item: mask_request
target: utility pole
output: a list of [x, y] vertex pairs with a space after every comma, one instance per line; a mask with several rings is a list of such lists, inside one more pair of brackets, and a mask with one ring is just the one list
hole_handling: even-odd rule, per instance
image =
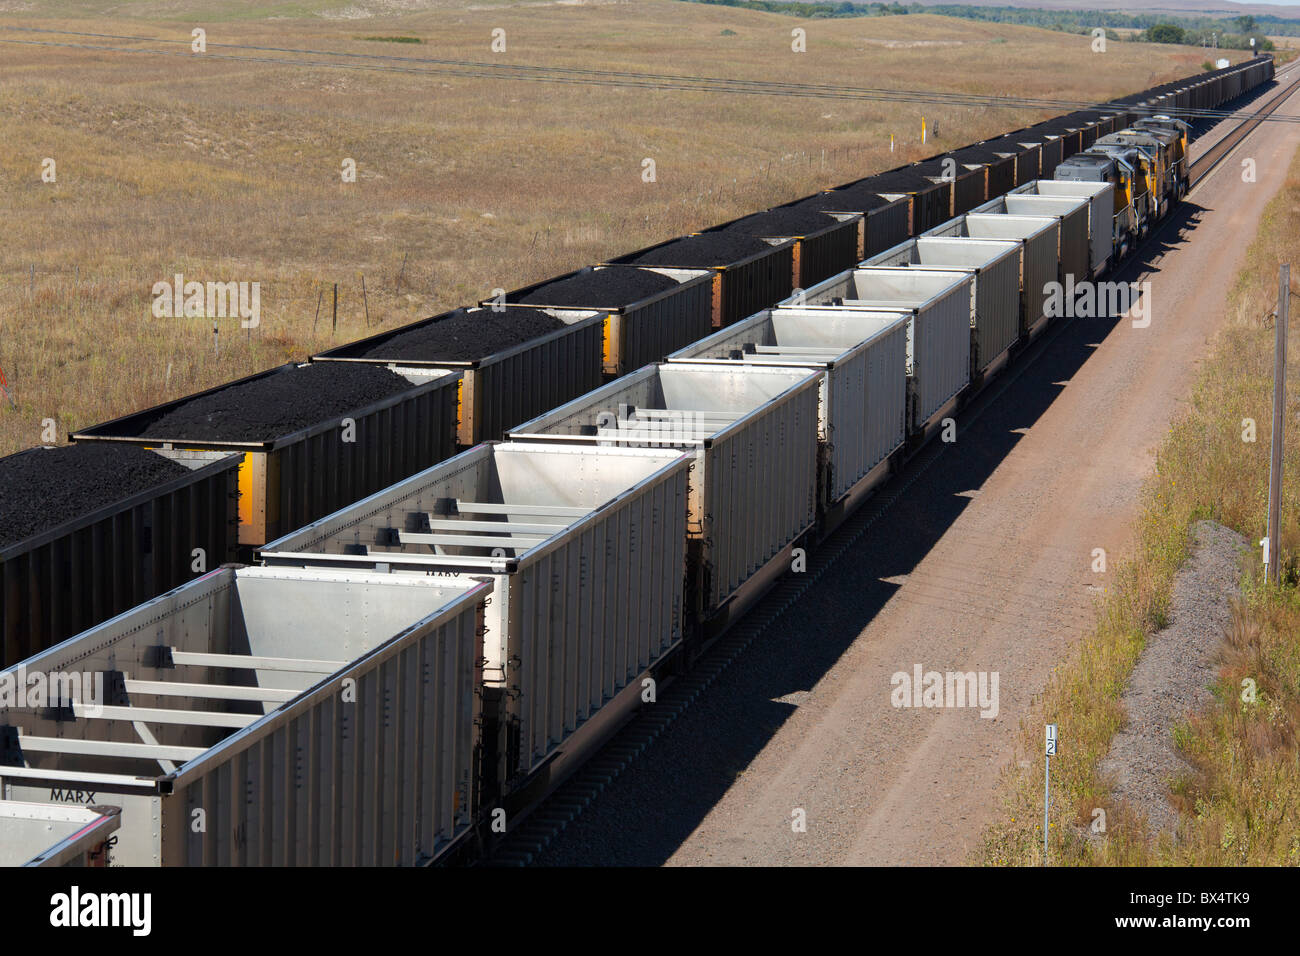
[[1275, 584], [1279, 581], [1280, 559], [1279, 549], [1283, 456], [1283, 437], [1285, 418], [1286, 390], [1285, 384], [1288, 316], [1290, 291], [1289, 264], [1281, 264], [1279, 274], [1279, 293], [1275, 332], [1274, 384], [1267, 526], [1267, 536], [1265, 544], [1266, 578]]

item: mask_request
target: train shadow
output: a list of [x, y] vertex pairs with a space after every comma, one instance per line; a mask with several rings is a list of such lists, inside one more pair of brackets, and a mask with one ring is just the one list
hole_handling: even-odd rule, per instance
[[[971, 503], [970, 493], [984, 484], [1084, 366], [1101, 340], [1129, 316], [1112, 309], [1099, 316], [1059, 320], [1047, 339], [992, 383], [984, 395], [958, 416], [958, 443], [924, 451], [879, 491], [876, 501], [908, 486], [806, 594], [794, 614], [785, 615], [754, 642], [577, 820], [553, 841], [537, 861], [542, 865], [661, 865], [679, 848], [796, 710], [799, 702], [832, 668]], [[1204, 209], [1185, 202], [1154, 236], [1108, 280], [1130, 282], [1144, 272], [1158, 272], [1158, 258], [1181, 243]]]
[[1159, 264], [1163, 257], [1188, 241], [1190, 236], [1209, 209], [1193, 201], [1184, 200], [1156, 227], [1143, 245], [1107, 277], [1112, 281], [1133, 281], [1142, 273], [1155, 274], [1160, 271]]

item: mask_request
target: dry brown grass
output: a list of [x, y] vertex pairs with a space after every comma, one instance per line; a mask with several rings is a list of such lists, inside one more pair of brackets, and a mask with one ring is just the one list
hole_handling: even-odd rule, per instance
[[[359, 277], [364, 274], [372, 323], [387, 327], [482, 298], [497, 286], [507, 289], [1039, 119], [1034, 112], [562, 86], [4, 44], [0, 76], [0, 199], [7, 227], [0, 248], [0, 367], [13, 387], [17, 408], [0, 411], [0, 455], [40, 442], [41, 420], [53, 417], [62, 433], [292, 359], [366, 333]], [[809, 22], [727, 8], [653, 0], [631, 4], [491, 6], [369, 0], [238, 5], [200, 2], [99, 5], [56, 1], [29, 9], [68, 20], [34, 19], [17, 2], [0, 5], [0, 25], [146, 35], [187, 42], [191, 26], [205, 26], [209, 43], [246, 43], [393, 55], [489, 59], [490, 30], [505, 28], [512, 62], [1100, 100], [1199, 70], [1199, 50], [1115, 43], [1104, 56], [1091, 53], [1086, 37], [928, 16]], [[263, 326], [251, 334], [224, 320], [218, 357], [209, 322], [151, 317], [151, 287], [178, 272], [191, 279], [260, 281]], [[330, 329], [329, 293], [313, 330], [318, 293], [337, 281], [341, 298], [338, 331]], [[21, 34], [0, 28], [0, 37], [156, 47], [162, 44]], [[358, 162], [358, 183], [343, 185], [338, 173], [345, 156]], [[790, 30], [808, 28], [808, 54], [790, 52]], [[420, 45], [365, 42], [374, 35], [419, 36]], [[57, 184], [40, 182], [43, 158], [57, 161]], [[644, 157], [657, 160], [658, 182], [640, 180]], [[924, 150], [918, 142], [922, 112], [936, 134]], [[340, 11], [381, 15], [339, 20]]]

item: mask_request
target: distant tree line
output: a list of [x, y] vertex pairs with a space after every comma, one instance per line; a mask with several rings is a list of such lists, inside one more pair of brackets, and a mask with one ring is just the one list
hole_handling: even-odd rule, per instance
[[[1148, 42], [1175, 43], [1199, 46], [1214, 43], [1224, 49], [1247, 49], [1251, 36], [1256, 39], [1255, 50], [1270, 51], [1275, 47], [1264, 34], [1300, 36], [1300, 21], [1271, 16], [1222, 18], [1076, 10], [1050, 10], [1002, 6], [971, 6], [955, 4], [923, 5], [919, 3], [807, 2], [800, 0], [687, 0], [810, 18], [861, 17], [926, 13], [980, 21], [1019, 24], [1085, 35], [1099, 27], [1140, 31], [1131, 38]], [[1108, 33], [1112, 39], [1119, 39], [1118, 34]]]
[[[1173, 22], [1161, 22], [1146, 29], [1138, 38], [1147, 42], [1192, 45], [1197, 46], [1214, 46], [1227, 49], [1250, 49], [1254, 39], [1254, 49], [1261, 51], [1272, 51], [1275, 45], [1258, 29], [1256, 19], [1251, 16], [1239, 16], [1222, 22], [1223, 26], [1218, 29], [1194, 29], [1185, 27]], [[1235, 34], [1227, 31], [1229, 23], [1239, 31]]]

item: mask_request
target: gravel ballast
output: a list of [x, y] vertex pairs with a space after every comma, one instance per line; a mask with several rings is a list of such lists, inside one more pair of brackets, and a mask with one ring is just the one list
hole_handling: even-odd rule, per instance
[[711, 268], [731, 265], [771, 249], [773, 245], [757, 237], [736, 232], [721, 231], [679, 239], [643, 253], [631, 260], [637, 264], [687, 268]]
[[506, 306], [501, 312], [487, 308], [470, 311], [458, 310], [444, 317], [396, 335], [365, 350], [357, 357], [418, 361], [471, 361], [487, 357], [511, 347], [565, 328], [564, 322], [541, 309]]
[[517, 301], [522, 304], [571, 308], [622, 308], [679, 285], [677, 279], [649, 270], [613, 266], [605, 268], [579, 272], [571, 277], [548, 283], [521, 296]]
[[0, 549], [45, 532], [125, 498], [186, 474], [187, 468], [154, 452], [134, 446], [89, 443], [53, 448], [36, 448], [0, 459]]
[[378, 365], [328, 362], [297, 367], [192, 399], [150, 420], [134, 437], [221, 442], [267, 442], [361, 408], [413, 387], [406, 378]]
[[1248, 549], [1244, 537], [1213, 521], [1199, 521], [1194, 528], [1195, 549], [1174, 579], [1169, 626], [1152, 636], [1140, 656], [1121, 701], [1127, 717], [1125, 725], [1112, 741], [1110, 752], [1100, 765], [1101, 776], [1114, 781], [1112, 795], [1144, 814], [1154, 830], [1173, 832], [1178, 814], [1169, 801], [1170, 782], [1191, 769], [1176, 750], [1173, 731], [1188, 715], [1201, 710], [1212, 700], [1209, 688], [1216, 676], [1215, 657], [1221, 641], [1231, 624], [1231, 600], [1238, 595], [1242, 553]]

